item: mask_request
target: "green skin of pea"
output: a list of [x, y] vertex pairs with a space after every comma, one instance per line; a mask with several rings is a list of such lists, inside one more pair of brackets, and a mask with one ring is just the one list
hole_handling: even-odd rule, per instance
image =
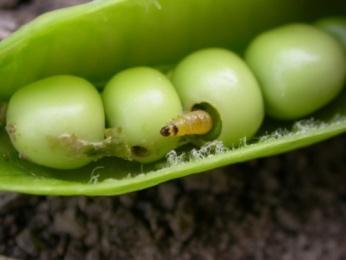
[[191, 110], [195, 106], [202, 103], [206, 103], [215, 109], [219, 116], [221, 123], [221, 130], [217, 138], [227, 146], [239, 144], [241, 138], [249, 138], [253, 136], [261, 125], [264, 115], [264, 108], [260, 89], [256, 80], [246, 64], [236, 54], [224, 49], [213, 48], [209, 49], [201, 50], [189, 55], [178, 64], [173, 73], [172, 80], [181, 99], [185, 110]]
[[178, 138], [168, 138], [161, 136], [160, 129], [170, 121], [182, 113], [182, 106], [178, 96], [171, 82], [160, 72], [154, 69], [145, 67], [138, 67], [123, 71], [114, 76], [106, 86], [103, 93], [103, 99], [108, 125], [109, 127], [118, 129], [124, 139], [123, 142], [127, 143], [130, 147], [140, 147], [147, 151], [140, 154], [133, 152], [131, 156], [133, 160], [145, 163], [154, 161], [162, 158], [169, 151], [177, 147], [178, 143]]
[[343, 45], [343, 46], [346, 53], [346, 17], [328, 17], [320, 20], [316, 22], [316, 26], [321, 29], [328, 33], [334, 37]]
[[104, 137], [105, 120], [103, 106], [101, 97], [97, 91], [90, 83], [83, 79], [72, 76], [55, 76], [34, 83], [22, 88], [13, 95], [8, 105], [7, 116], [7, 130], [11, 138], [13, 145], [23, 158], [27, 159], [37, 164], [53, 168], [62, 169], [69, 169], [78, 168], [89, 163], [93, 158], [75, 149], [76, 147], [71, 146], [61, 141], [60, 137], [64, 135], [72, 135], [82, 140], [89, 142], [101, 142]]
[[246, 61], [254, 72], [260, 83], [264, 97], [267, 113], [272, 117], [285, 120], [298, 119], [314, 112], [324, 106], [340, 93], [344, 84], [345, 74], [345, 57], [343, 48], [335, 39], [326, 33], [312, 26], [301, 24], [290, 24], [264, 33], [260, 35], [251, 43], [246, 53]]

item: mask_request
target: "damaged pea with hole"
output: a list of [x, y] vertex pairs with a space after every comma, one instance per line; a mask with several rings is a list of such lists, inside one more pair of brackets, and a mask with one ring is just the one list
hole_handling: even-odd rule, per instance
[[99, 157], [94, 155], [88, 156], [89, 151], [104, 141], [104, 132], [105, 122], [103, 106], [101, 98], [98, 92], [90, 83], [83, 79], [72, 76], [56, 76], [33, 83], [18, 90], [11, 98], [8, 105], [6, 119], [6, 129], [16, 150], [20, 153], [21, 157], [44, 166], [61, 169], [65, 169], [78, 168], [85, 165]]
[[122, 133], [123, 143], [125, 143], [131, 148], [130, 159], [142, 162], [151, 162], [162, 158], [168, 152], [178, 146], [179, 138], [171, 138], [167, 139], [160, 135], [160, 129], [166, 122], [182, 113], [182, 105], [172, 83], [168, 80], [166, 76], [157, 70], [147, 67], [137, 67], [128, 69], [120, 72], [113, 77], [106, 86], [102, 94], [107, 121], [110, 128], [116, 129], [120, 129]]
[[255, 134], [261, 125], [264, 117], [264, 108], [261, 91], [257, 81], [248, 67], [242, 59], [237, 55], [229, 50], [218, 48], [200, 50], [189, 55], [182, 60], [175, 68], [172, 75], [172, 81], [176, 88], [177, 92], [181, 99], [185, 111], [192, 111], [197, 108], [201, 108], [206, 111], [209, 111], [214, 120], [214, 125], [210, 133], [205, 136], [206, 141], [216, 139], [223, 142], [227, 146], [232, 146], [238, 143], [240, 139], [245, 137], [249, 139]]

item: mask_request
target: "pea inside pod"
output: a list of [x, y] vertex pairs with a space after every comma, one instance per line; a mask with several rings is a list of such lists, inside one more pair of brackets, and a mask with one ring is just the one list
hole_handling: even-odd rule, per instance
[[123, 71], [114, 76], [106, 86], [103, 93], [103, 98], [106, 115], [109, 127], [117, 129], [125, 139], [123, 141], [127, 143], [131, 149], [131, 156], [133, 160], [144, 162], [151, 162], [162, 158], [169, 151], [177, 147], [178, 143], [178, 138], [173, 138], [167, 139], [160, 135], [160, 128], [167, 122], [178, 115], [182, 113], [182, 106], [178, 96], [172, 84], [163, 74], [156, 70], [148, 67], [138, 67]]
[[283, 119], [297, 119], [309, 115], [324, 106], [339, 94], [344, 84], [345, 76], [345, 56], [342, 47], [335, 39], [324, 32], [312, 26], [303, 24], [290, 24], [263, 33], [255, 38], [248, 48], [246, 54], [246, 60], [254, 72], [260, 83], [265, 101], [267, 113], [274, 118]]
[[20, 153], [23, 158], [44, 166], [60, 169], [68, 169], [79, 168], [98, 158], [88, 154], [93, 143], [103, 142], [105, 122], [102, 100], [98, 92], [90, 83], [83, 79], [72, 76], [55, 76], [34, 83], [22, 88], [12, 96], [8, 105], [6, 129], [16, 150]]
[[260, 126], [264, 117], [264, 108], [260, 89], [256, 80], [252, 73], [245, 63], [235, 54], [225, 49], [212, 48], [198, 51], [191, 54], [183, 59], [176, 67], [172, 76], [172, 80], [181, 99], [185, 110], [189, 111], [199, 108], [209, 111], [213, 118], [214, 124], [214, 128], [207, 139], [211, 138], [220, 140], [227, 146], [239, 144], [241, 138], [251, 138], [256, 132]]

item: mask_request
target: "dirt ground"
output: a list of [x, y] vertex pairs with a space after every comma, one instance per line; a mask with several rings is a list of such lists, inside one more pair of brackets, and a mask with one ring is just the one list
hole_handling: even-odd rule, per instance
[[[174, 181], [146, 190], [119, 197], [102, 197], [98, 198], [78, 197], [67, 198], [59, 197], [39, 197], [0, 192], [0, 259], [8, 257], [19, 259], [171, 259], [194, 259], [198, 260], [223, 259], [262, 260], [260, 259], [346, 260], [346, 137], [345, 135], [311, 147], [282, 155], [227, 167]], [[56, 1], [36, 0], [28, 1], [0, 0], [0, 38], [5, 38], [19, 26], [37, 15], [50, 9], [84, 1], [74, 1], [60, 0]]]

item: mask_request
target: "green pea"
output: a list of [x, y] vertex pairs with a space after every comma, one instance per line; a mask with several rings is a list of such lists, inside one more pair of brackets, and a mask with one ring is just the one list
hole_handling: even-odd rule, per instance
[[142, 162], [150, 162], [161, 158], [169, 151], [177, 147], [178, 138], [165, 138], [160, 135], [160, 131], [161, 127], [173, 118], [182, 113], [182, 107], [178, 96], [170, 81], [160, 72], [154, 69], [145, 67], [138, 67], [129, 69], [121, 72], [114, 76], [104, 89], [103, 98], [106, 115], [109, 126], [118, 130], [126, 140], [127, 144], [131, 147], [132, 155], [132, 159]]
[[283, 119], [297, 119], [308, 115], [322, 107], [332, 100], [342, 89], [344, 83], [345, 73], [345, 58], [343, 50], [339, 43], [332, 37], [312, 26], [301, 24], [293, 24], [274, 29], [264, 33], [255, 38], [249, 47], [246, 53], [246, 60], [253, 70], [259, 81], [263, 92], [267, 113], [274, 118]]
[[317, 21], [316, 26], [328, 33], [334, 37], [343, 45], [345, 51], [346, 53], [346, 17], [327, 17], [329, 18], [324, 18]]
[[244, 137], [249, 138], [255, 134], [262, 122], [264, 114], [263, 102], [260, 90], [256, 80], [251, 72], [244, 62], [235, 54], [227, 50], [214, 48], [210, 49], [201, 50], [189, 55], [178, 64], [173, 73], [172, 80], [182, 101], [185, 110], [191, 110], [199, 106], [212, 108], [218, 116], [214, 117], [214, 121], [219, 121], [221, 127], [218, 129], [216, 138], [228, 146], [238, 143], [240, 139]]
[[87, 142], [98, 142], [103, 140], [105, 120], [101, 97], [95, 88], [88, 82], [80, 78], [72, 76], [55, 76], [31, 84], [17, 91], [10, 100], [7, 112], [7, 130], [11, 138], [13, 145], [20, 154], [24, 158], [41, 165], [61, 169], [68, 169], [80, 167], [90, 162], [93, 158], [80, 151], [78, 144], [70, 141], [81, 139]]

